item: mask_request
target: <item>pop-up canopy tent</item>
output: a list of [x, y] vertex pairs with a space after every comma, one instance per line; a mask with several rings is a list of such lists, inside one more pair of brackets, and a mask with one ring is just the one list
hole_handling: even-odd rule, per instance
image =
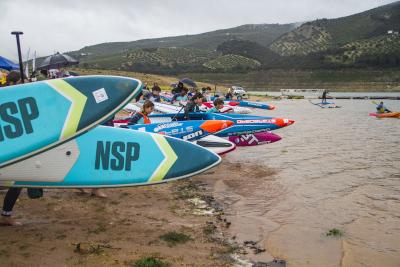
[[0, 69], [4, 69], [9, 71], [13, 70], [17, 70], [19, 69], [19, 65], [14, 63], [11, 61], [1, 56], [0, 57]]

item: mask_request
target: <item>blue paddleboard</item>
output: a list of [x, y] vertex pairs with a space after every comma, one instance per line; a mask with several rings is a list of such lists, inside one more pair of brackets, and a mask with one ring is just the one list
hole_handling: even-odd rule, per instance
[[50, 80], [7, 87], [0, 90], [0, 168], [32, 156], [52, 147], [56, 146], [81, 134], [107, 119], [122, 108], [141, 91], [142, 83], [138, 80], [130, 78], [111, 76], [82, 76], [70, 78]]
[[239, 106], [244, 107], [258, 108], [259, 109], [271, 110], [275, 109], [275, 106], [264, 103], [256, 102], [241, 100], [231, 100], [228, 102], [238, 102], [239, 104]]
[[[289, 119], [278, 118], [259, 116], [240, 114], [212, 113], [207, 113], [199, 112], [197, 113], [190, 113], [189, 116], [191, 120], [228, 120], [233, 122], [232, 126], [215, 133], [216, 136], [223, 137], [234, 135], [250, 134], [258, 132], [269, 131], [275, 130], [284, 127], [288, 126], [294, 123], [294, 121]], [[182, 112], [177, 114], [164, 114], [150, 115], [149, 117], [152, 121], [156, 121], [158, 119], [170, 118], [174, 118], [178, 121], [183, 120], [185, 115]]]
[[112, 127], [98, 126], [92, 130], [72, 140], [25, 160], [0, 169], [0, 186], [25, 187], [77, 188], [118, 187], [155, 184], [189, 177], [204, 171], [218, 164], [222, 160], [219, 156], [212, 152], [195, 144], [178, 139], [161, 135]]
[[142, 124], [130, 125], [126, 126], [131, 129], [136, 130], [155, 133], [166, 135], [178, 138], [188, 141], [192, 141], [197, 140], [209, 135], [227, 128], [233, 125], [232, 121], [222, 120], [211, 120], [207, 121], [195, 120], [193, 121], [177, 121], [162, 123]]

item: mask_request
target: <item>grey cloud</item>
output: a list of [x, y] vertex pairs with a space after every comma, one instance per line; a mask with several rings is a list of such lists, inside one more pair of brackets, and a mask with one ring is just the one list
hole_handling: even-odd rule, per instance
[[21, 30], [25, 32], [22, 38], [23, 51], [25, 55], [30, 46], [31, 52], [35, 49], [40, 57], [58, 51], [63, 52], [79, 49], [85, 46], [105, 42], [138, 40], [138, 39], [198, 33], [252, 23], [287, 23], [311, 20], [319, 18], [331, 18], [349, 15], [392, 2], [392, 0], [339, 0], [335, 1], [321, 0], [288, 0], [284, 1], [258, 0], [239, 1], [219, 0], [169, 0], [165, 1], [159, 0], [87, 0], [83, 1], [75, 0], [64, 1], [42, 0], [35, 1], [27, 0], [0, 0], [1, 19], [0, 28], [0, 55], [16, 59], [15, 39], [9, 33], [13, 30]]

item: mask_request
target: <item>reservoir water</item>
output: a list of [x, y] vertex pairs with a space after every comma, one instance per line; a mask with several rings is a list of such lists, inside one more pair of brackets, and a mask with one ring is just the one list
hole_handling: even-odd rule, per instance
[[[219, 180], [208, 179], [216, 198], [224, 204], [227, 217], [233, 223], [228, 232], [239, 242], [247, 240], [256, 240], [260, 246], [266, 248], [266, 252], [255, 255], [250, 253], [247, 257], [256, 260], [270, 260], [275, 257], [285, 259], [289, 266], [371, 266], [400, 267], [400, 119], [378, 119], [368, 116], [369, 112], [375, 112], [375, 106], [368, 100], [335, 100], [336, 104], [343, 107], [338, 109], [322, 109], [311, 104], [306, 100], [283, 100], [270, 102], [278, 107], [273, 111], [259, 111], [255, 114], [288, 118], [296, 120], [294, 125], [274, 132], [284, 138], [276, 143], [252, 147], [240, 147], [234, 152], [227, 155], [219, 170], [226, 169], [230, 173]], [[384, 102], [391, 110], [400, 111], [400, 101], [388, 101]], [[340, 237], [332, 237], [325, 234], [334, 227], [344, 234]]]

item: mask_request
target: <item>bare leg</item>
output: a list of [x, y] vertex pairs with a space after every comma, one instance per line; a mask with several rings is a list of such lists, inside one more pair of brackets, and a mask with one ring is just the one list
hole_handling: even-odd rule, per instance
[[103, 198], [107, 198], [107, 196], [101, 189], [97, 188], [98, 189], [92, 189], [92, 193], [91, 194], [98, 197]]

